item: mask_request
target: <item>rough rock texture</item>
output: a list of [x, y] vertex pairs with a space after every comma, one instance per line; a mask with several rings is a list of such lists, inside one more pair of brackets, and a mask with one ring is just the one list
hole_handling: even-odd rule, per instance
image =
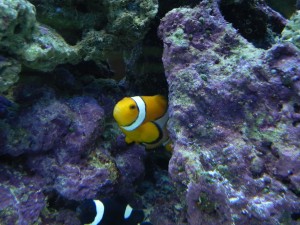
[[[85, 97], [78, 97], [65, 101], [58, 101], [54, 99], [36, 104], [24, 111], [19, 115], [18, 119], [6, 125], [12, 128], [9, 130], [1, 130], [7, 134], [7, 143], [5, 147], [0, 150], [1, 154], [8, 154], [13, 156], [17, 156], [24, 153], [39, 153], [48, 151], [54, 149], [57, 151], [62, 151], [69, 152], [67, 161], [72, 161], [77, 162], [79, 156], [89, 148], [90, 143], [94, 143], [97, 133], [101, 132], [101, 125], [104, 121], [104, 114], [103, 110], [94, 99]], [[9, 141], [13, 139], [18, 140], [15, 142]]]
[[2, 93], [8, 90], [12, 86], [19, 80], [19, 74], [21, 71], [21, 65], [16, 60], [3, 57], [0, 54], [0, 84], [1, 82], [0, 89], [0, 93]]
[[[136, 187], [143, 178], [145, 169], [144, 162], [146, 153], [143, 147], [133, 145], [129, 146], [115, 141], [121, 133], [112, 118], [112, 111], [116, 102], [124, 96], [123, 90], [115, 80], [107, 79], [120, 69], [120, 80], [125, 74], [125, 64], [134, 64], [136, 57], [129, 57], [134, 48], [140, 49], [142, 40], [148, 29], [150, 23], [157, 13], [158, 4], [157, 0], [129, 1], [47, 1], [5, 0], [0, 2], [0, 136], [1, 172], [0, 176], [2, 192], [0, 196], [0, 224], [50, 224], [75, 225], [79, 224], [74, 212], [76, 207], [82, 199], [108, 197], [117, 193], [133, 199]], [[30, 196], [20, 200], [11, 194], [17, 190], [22, 194], [38, 191], [37, 200]], [[9, 178], [19, 180], [11, 184]], [[124, 63], [124, 52], [129, 55]], [[10, 165], [20, 165], [17, 170]], [[30, 188], [35, 182], [37, 187]]]
[[[81, 159], [83, 155], [88, 155], [91, 151], [95, 149], [96, 138], [100, 136], [103, 131], [104, 112], [95, 99], [88, 97], [76, 97], [65, 101], [58, 101], [54, 99], [48, 101], [40, 102], [19, 115], [16, 124], [12, 123], [4, 124], [8, 127], [0, 131], [6, 134], [4, 142], [6, 144], [1, 150], [2, 154], [8, 154], [15, 156], [22, 154], [32, 155], [28, 160], [28, 166], [34, 171], [46, 179], [49, 184], [53, 185], [55, 190], [68, 199], [72, 199], [81, 200], [85, 198], [92, 198], [101, 192], [108, 193], [112, 188], [117, 176], [116, 168], [111, 161], [95, 164], [97, 160], [92, 158], [88, 161]], [[15, 142], [11, 141], [14, 138]]]
[[176, 189], [171, 179], [169, 178], [168, 171], [156, 168], [153, 176], [153, 182], [150, 181], [152, 180], [144, 181], [138, 190], [138, 192], [142, 197], [143, 202], [145, 205], [146, 218], [149, 218], [149, 221], [156, 225], [161, 224], [186, 224], [186, 214], [185, 209], [183, 205], [180, 201], [180, 197], [176, 195]]
[[[174, 144], [174, 151], [167, 170], [168, 158], [159, 149], [147, 154], [142, 146], [126, 144], [112, 117], [112, 111], [116, 101], [129, 94], [148, 94], [166, 93], [161, 66], [157, 65], [161, 43], [152, 46], [153, 32], [143, 44], [147, 46], [141, 58], [141, 42], [157, 9], [157, 0], [117, 1], [43, 0], [0, 1], [0, 91], [6, 95], [0, 97], [0, 224], [35, 224], [80, 225], [74, 211], [80, 201], [87, 198], [101, 198], [119, 194], [145, 208], [147, 217], [154, 225], [265, 224], [297, 224], [300, 212], [299, 196], [300, 191], [299, 138], [300, 111], [299, 96], [300, 83], [299, 72], [299, 49], [291, 42], [283, 43], [279, 36], [287, 21], [279, 14], [267, 7], [263, 1], [188, 0], [177, 3], [165, 1], [160, 6], [174, 7], [182, 4], [191, 6], [172, 10], [161, 22], [159, 34], [164, 43], [164, 66], [169, 86], [170, 114], [169, 131]], [[120, 82], [110, 79], [118, 69], [120, 75], [117, 79], [121, 80], [126, 72], [126, 82]], [[16, 84], [18, 73], [21, 77]]]
[[[75, 64], [80, 62], [80, 60], [91, 60], [97, 63], [101, 67], [105, 67], [102, 62], [106, 61], [115, 70], [119, 70], [119, 63], [124, 67], [130, 60], [125, 63], [123, 59], [124, 52], [130, 55], [134, 47], [140, 48], [139, 44], [148, 30], [150, 22], [155, 16], [157, 12], [158, 4], [157, 0], [131, 1], [93, 1], [86, 3], [79, 1], [38, 1], [32, 0], [32, 5], [29, 1], [23, 0], [5, 0], [0, 2], [0, 54], [4, 57], [13, 56], [16, 62], [12, 60], [13, 64], [21, 64], [32, 69], [42, 71], [52, 71], [58, 65], [69, 63]], [[0, 77], [5, 83], [0, 83], [0, 91], [3, 92], [18, 80], [18, 73], [21, 71], [14, 71], [9, 75], [1, 70]]]
[[169, 107], [170, 117], [169, 124], [170, 135], [174, 143], [174, 151], [169, 166], [170, 177], [176, 182], [182, 201], [187, 203], [188, 224], [195, 225], [203, 224], [207, 225], [230, 224], [296, 224], [300, 213], [299, 184], [300, 173], [299, 130], [300, 52], [293, 44], [275, 44], [268, 50], [258, 49], [244, 39], [224, 18], [220, 9], [220, 1], [206, 0], [194, 8], [180, 8], [172, 10], [162, 19], [159, 29], [159, 34], [164, 43], [163, 61], [169, 86]]
[[76, 63], [82, 58], [94, 60], [98, 63], [102, 60], [106, 59], [112, 51], [116, 51], [122, 54], [122, 50], [131, 48], [144, 37], [150, 22], [157, 12], [157, 1], [148, 0], [142, 1], [124, 1], [120, 2], [116, 1], [94, 1], [86, 4], [82, 4], [77, 1], [69, 1], [65, 2], [53, 1], [31, 1], [37, 6], [39, 19], [64, 33], [71, 32], [76, 36], [90, 29], [79, 41], [78, 45], [69, 45], [65, 41], [56, 31], [51, 28], [39, 23], [36, 19], [36, 13], [35, 6], [25, 0], [15, 1], [5, 0], [0, 3], [0, 9], [1, 15], [0, 19], [1, 29], [0, 38], [1, 42], [0, 46], [0, 50], [13, 54], [18, 56], [22, 63], [31, 68], [43, 71], [49, 71], [54, 69], [58, 64], [71, 63]]
[[39, 221], [39, 217], [41, 212], [46, 205], [45, 197], [42, 191], [42, 179], [38, 177], [32, 177], [25, 173], [21, 172], [17, 169], [10, 166], [5, 166], [1, 165], [0, 168], [0, 200], [0, 223], [3, 225], [12, 225], [10, 224], [21, 225], [34, 224]]
[[[142, 180], [144, 175], [144, 167], [145, 151], [143, 147], [134, 145], [128, 146], [122, 142], [116, 142], [116, 138], [120, 133], [116, 124], [111, 122], [113, 107], [116, 101], [122, 97], [121, 92], [114, 81], [99, 79], [92, 80], [88, 82], [84, 79], [79, 90], [75, 87], [81, 82], [65, 69], [60, 69], [56, 72], [60, 76], [52, 81], [54, 86], [59, 83], [54, 90], [50, 83], [40, 86], [37, 79], [19, 86], [14, 93], [16, 104], [3, 97], [0, 98], [0, 148], [1, 160], [0, 165], [9, 168], [8, 165], [17, 163], [20, 167], [18, 178], [22, 183], [24, 179], [27, 183], [39, 181], [38, 187], [46, 200], [42, 200], [46, 206], [42, 211], [37, 209], [33, 219], [19, 224], [33, 224], [32, 220], [36, 220], [38, 224], [55, 224], [74, 225], [79, 223], [75, 215], [75, 207], [83, 199], [106, 197], [118, 193], [123, 194], [132, 199], [137, 184]], [[3, 205], [0, 211], [0, 220], [5, 224], [13, 224], [9, 221], [18, 221], [22, 218], [19, 214], [15, 213], [8, 218], [6, 213], [10, 212], [10, 206]], [[65, 96], [65, 89], [74, 86], [70, 90], [80, 92], [84, 96], [61, 97], [60, 87]], [[14, 201], [6, 193], [0, 196], [1, 201]], [[24, 214], [30, 214], [31, 207], [24, 208]], [[4, 172], [0, 174], [0, 179], [5, 180], [7, 176]], [[13, 191], [14, 186], [8, 186], [6, 191]], [[71, 200], [75, 202], [71, 208], [69, 205]], [[49, 73], [49, 77], [57, 77]], [[27, 177], [27, 173], [33, 175]], [[6, 169], [11, 172], [13, 169]]]
[[146, 153], [143, 147], [138, 145], [135, 145], [128, 149], [128, 147], [124, 140], [124, 135], [122, 138], [117, 140], [117, 144], [115, 149], [120, 152], [116, 155], [115, 159], [116, 165], [120, 173], [120, 177], [119, 181], [121, 185], [118, 191], [120, 195], [126, 196], [130, 196], [135, 194], [135, 184], [142, 180], [144, 173], [145, 169], [144, 160], [146, 156]]
[[[97, 61], [106, 57], [111, 58], [117, 58], [121, 56], [121, 58], [125, 51], [129, 55], [133, 54], [131, 49], [136, 48], [148, 30], [149, 22], [156, 16], [158, 5], [158, 0], [145, 0], [141, 1], [139, 0], [131, 1], [133, 0], [117, 1], [106, 0], [102, 3], [107, 14], [106, 18], [107, 20], [104, 29], [97, 31], [91, 31], [87, 33], [82, 41], [77, 45], [86, 59], [93, 59]], [[128, 65], [131, 57], [126, 57], [129, 62], [123, 62]], [[113, 56], [115, 54], [120, 56]]]
[[0, 2], [0, 22], [1, 26], [0, 39], [0, 49], [5, 51], [11, 54], [14, 53], [20, 54], [24, 46], [27, 42], [32, 40], [32, 32], [34, 31], [36, 24], [35, 11], [35, 7], [26, 0], [4, 0]]
[[[41, 22], [48, 25], [57, 30], [65, 37], [68, 42], [76, 44], [76, 41], [79, 41], [80, 34], [93, 29], [98, 33], [100, 39], [94, 41], [102, 42], [105, 44], [109, 38], [113, 38], [115, 42], [115, 46], [105, 45], [117, 51], [120, 50], [117, 48], [119, 44], [124, 45], [125, 43], [121, 44], [120, 42], [127, 42], [126, 45], [129, 46], [142, 38], [146, 32], [150, 21], [156, 15], [158, 6], [157, 0], [150, 0], [134, 1], [130, 0], [120, 1], [101, 0], [82, 2], [84, 1], [73, 0], [69, 1], [45, 0], [30, 0], [30, 2], [36, 6], [37, 12], [37, 19]], [[98, 46], [94, 46], [95, 48], [100, 47], [100, 42]]]
[[219, 3], [221, 12], [226, 21], [232, 23], [232, 26], [239, 31], [239, 33], [256, 47], [267, 49], [273, 44], [284, 27], [287, 21], [281, 14], [275, 11], [268, 7], [264, 1], [251, 0], [247, 1], [242, 0], [234, 1], [226, 1], [220, 0]]
[[300, 49], [300, 10], [298, 10], [290, 19], [290, 20], [285, 28], [282, 33], [282, 41], [286, 42], [290, 42], [292, 43]]
[[25, 45], [20, 55], [22, 63], [28, 67], [36, 70], [45, 71], [50, 71], [54, 69], [58, 65], [67, 63], [71, 63], [75, 64], [78, 63], [81, 57], [78, 53], [78, 48], [68, 45], [62, 37], [54, 30], [44, 25], [37, 24], [36, 30], [32, 34], [33, 38], [33, 42]]
[[25, 0], [16, 1], [6, 0], [0, 2], [0, 22], [1, 26], [0, 39], [0, 51], [4, 54], [14, 55], [19, 62], [29, 67], [43, 71], [53, 70], [56, 65], [69, 62], [76, 63], [80, 58], [75, 48], [67, 44], [55, 31], [40, 24], [36, 21], [36, 11], [34, 5]]

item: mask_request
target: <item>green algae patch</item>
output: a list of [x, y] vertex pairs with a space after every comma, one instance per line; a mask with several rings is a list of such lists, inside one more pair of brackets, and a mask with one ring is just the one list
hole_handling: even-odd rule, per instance
[[80, 59], [77, 48], [72, 46], [68, 45], [62, 37], [52, 29], [43, 25], [39, 25], [38, 31], [33, 34], [35, 42], [27, 45], [22, 54], [24, 60], [23, 63], [28, 67], [42, 71], [49, 71], [53, 70], [56, 66], [60, 64], [69, 63], [76, 64]]
[[225, 178], [229, 180], [233, 180], [234, 176], [230, 171], [227, 165], [217, 165], [216, 170]]
[[21, 64], [16, 60], [9, 58], [5, 58], [1, 59], [0, 57], [0, 93], [2, 93], [8, 91], [19, 79], [19, 74], [21, 71]]
[[115, 181], [118, 179], [119, 175], [118, 170], [115, 163], [110, 159], [102, 155], [100, 151], [95, 150], [89, 155], [88, 162], [89, 165], [95, 168], [106, 169], [109, 171], [110, 180]]
[[214, 202], [210, 200], [210, 196], [204, 192], [201, 192], [198, 200], [197, 205], [201, 211], [202, 211], [209, 214], [214, 212], [216, 210], [217, 206], [218, 205]]
[[170, 35], [167, 40], [171, 42], [172, 44], [182, 47], [187, 47], [189, 46], [189, 42], [186, 40], [184, 30], [181, 28], [177, 28], [177, 30]]
[[69, 63], [76, 64], [82, 60], [92, 60], [100, 64], [110, 56], [111, 51], [117, 51], [122, 53], [126, 51], [131, 52], [133, 47], [141, 42], [149, 28], [150, 22], [156, 15], [158, 10], [158, 4], [157, 0], [132, 1], [128, 0], [122, 1], [112, 1], [106, 0], [102, 2], [91, 1], [83, 4], [79, 1], [42, 1], [32, 0], [33, 5], [29, 1], [21, 0], [12, 1], [6, 0], [0, 2], [0, 50], [14, 56], [18, 62], [32, 69], [46, 72], [51, 71], [58, 65]]
[[296, 47], [300, 49], [300, 10], [298, 10], [290, 19], [288, 23], [284, 29], [281, 34], [282, 36], [281, 40], [284, 42], [288, 42], [293, 43]]

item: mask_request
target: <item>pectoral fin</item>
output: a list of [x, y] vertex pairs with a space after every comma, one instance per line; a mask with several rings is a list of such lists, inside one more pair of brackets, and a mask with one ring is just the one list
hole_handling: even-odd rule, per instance
[[128, 145], [129, 144], [133, 143], [133, 139], [132, 141], [128, 136], [125, 137], [125, 141]]

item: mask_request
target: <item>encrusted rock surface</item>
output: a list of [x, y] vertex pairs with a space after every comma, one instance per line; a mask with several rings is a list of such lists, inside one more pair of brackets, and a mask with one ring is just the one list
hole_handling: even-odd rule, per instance
[[35, 7], [26, 0], [4, 0], [0, 2], [0, 22], [1, 26], [0, 39], [0, 49], [5, 51], [11, 54], [21, 54], [24, 46], [27, 42], [32, 40], [32, 32], [34, 31], [36, 24], [35, 12]]
[[[131, 54], [132, 49], [136, 45], [141, 42], [147, 31], [151, 20], [154, 18], [157, 12], [158, 4], [157, 0], [133, 1], [93, 1], [89, 3], [83, 3], [79, 1], [69, 1], [65, 2], [57, 1], [36, 1], [32, 0], [32, 5], [29, 1], [23, 0], [5, 0], [0, 2], [0, 53], [4, 53], [4, 57], [13, 55], [15, 60], [20, 64], [24, 65], [32, 69], [46, 72], [54, 70], [57, 65], [68, 63], [76, 64], [81, 60], [92, 60], [101, 65], [105, 60], [117, 58], [122, 61], [123, 53]], [[13, 83], [17, 79], [12, 77], [7, 81]], [[4, 87], [0, 88], [1, 93]], [[15, 72], [16, 76], [19, 74]]]
[[220, 10], [219, 1], [203, 1], [194, 8], [180, 8], [172, 10], [162, 20], [158, 31], [164, 43], [163, 61], [169, 87], [169, 110], [170, 114], [169, 127], [171, 137], [174, 143], [174, 151], [169, 166], [169, 173], [173, 180], [177, 182], [177, 188], [181, 190], [182, 202], [187, 202], [188, 224], [194, 225], [206, 224], [296, 224], [300, 210], [299, 189], [300, 166], [299, 117], [300, 51], [292, 44], [275, 44], [268, 50], [256, 48], [239, 34], [224, 18]]
[[292, 43], [300, 49], [300, 10], [298, 10], [290, 19], [290, 20], [284, 29], [282, 33], [282, 40], [285, 42], [290, 42]]
[[32, 224], [36, 223], [40, 221], [40, 214], [46, 205], [46, 198], [42, 191], [42, 179], [39, 177], [33, 177], [25, 173], [20, 171], [20, 169], [9, 166], [5, 166], [1, 165], [0, 168], [1, 175], [0, 180], [0, 200], [1, 198], [0, 207], [0, 223], [4, 225], [8, 225], [15, 224], [19, 225]]
[[80, 58], [75, 48], [67, 44], [55, 31], [40, 24], [36, 19], [36, 13], [35, 6], [25, 0], [15, 1], [5, 0], [0, 2], [0, 22], [1, 26], [0, 39], [0, 52], [14, 56], [19, 62], [29, 67], [43, 71], [53, 70], [56, 65], [69, 62], [72, 63], [76, 63]]
[[19, 74], [21, 71], [21, 67], [20, 63], [16, 60], [11, 58], [7, 58], [0, 55], [0, 84], [1, 82], [0, 88], [0, 92], [2, 93], [8, 91], [10, 87], [12, 87], [19, 79]]
[[[75, 214], [75, 208], [67, 206], [69, 201], [74, 200], [78, 206], [80, 201], [89, 198], [97, 198], [111, 195], [118, 192], [131, 198], [135, 190], [135, 183], [141, 181], [144, 175], [144, 169], [145, 149], [140, 146], [130, 146], [115, 142], [116, 138], [120, 133], [116, 130], [118, 126], [110, 123], [113, 107], [116, 102], [115, 98], [120, 98], [120, 90], [117, 90], [115, 82], [97, 80], [89, 83], [81, 90], [90, 96], [59, 97], [57, 91], [48, 86], [40, 87], [35, 81], [21, 87], [15, 91], [15, 98], [18, 104], [12, 102], [3, 97], [0, 98], [1, 119], [0, 124], [0, 149], [2, 159], [1, 163], [6, 169], [6, 165], [16, 161], [21, 166], [19, 171], [23, 171], [18, 177], [21, 183], [26, 178], [28, 182], [38, 180], [40, 190], [48, 197], [48, 201], [57, 201], [56, 198], [65, 200], [53, 206], [46, 207], [36, 212], [37, 216], [21, 224], [33, 224], [37, 219], [39, 224], [78, 224]], [[17, 221], [21, 219], [20, 214], [14, 213], [7, 221], [4, 213], [0, 218], [4, 224], [8, 224], [12, 221]], [[63, 88], [77, 81], [70, 78], [71, 74], [61, 71], [60, 72], [69, 78], [64, 84], [60, 83]], [[30, 213], [31, 208], [24, 208], [24, 214]], [[110, 95], [103, 96], [104, 91], [110, 90]], [[5, 212], [10, 209], [3, 206], [1, 210]], [[5, 173], [1, 173], [0, 178], [5, 179]], [[33, 175], [25, 177], [26, 172]], [[53, 215], [49, 211], [54, 210]], [[12, 189], [9, 185], [8, 191]], [[44, 198], [43, 203], [47, 203]]]
[[[121, 142], [117, 143], [116, 139], [120, 132], [112, 119], [112, 110], [117, 100], [125, 96], [117, 81], [104, 78], [111, 77], [120, 64], [125, 68], [124, 53], [130, 55], [134, 48], [141, 48], [141, 42], [147, 31], [150, 23], [157, 13], [158, 5], [157, 0], [129, 1], [47, 1], [5, 0], [0, 2], [0, 143], [1, 166], [5, 168], [0, 175], [3, 189], [1, 200], [0, 218], [1, 224], [51, 224], [76, 225], [80, 223], [75, 215], [75, 208], [83, 199], [107, 197], [118, 193], [132, 200], [135, 193], [136, 185], [143, 179], [145, 170], [144, 162], [146, 155], [144, 148], [140, 146], [128, 146]], [[30, 196], [21, 201], [9, 194], [16, 190], [30, 194], [38, 189], [39, 195], [37, 201]], [[13, 179], [16, 174], [19, 183], [9, 184], [6, 179]], [[20, 165], [18, 172], [14, 172], [16, 168], [11, 166], [12, 161]], [[38, 180], [36, 187], [24, 187]], [[125, 63], [134, 63], [135, 58]], [[21, 208], [16, 201], [23, 203]], [[36, 208], [33, 214], [31, 205]]]
[[[170, 120], [168, 126], [174, 147], [171, 157], [160, 148], [147, 153], [142, 146], [126, 144], [112, 116], [112, 111], [116, 102], [126, 95], [163, 94], [167, 90], [162, 72], [162, 65], [157, 65], [161, 42], [152, 47], [155, 34], [151, 34], [143, 44], [147, 46], [142, 55], [142, 40], [158, 10], [157, 0], [94, 1], [20, 0], [15, 1], [5, 0], [0, 2], [0, 92], [5, 95], [0, 97], [0, 224], [35, 224], [80, 225], [74, 211], [82, 199], [99, 198], [117, 195], [126, 196], [131, 203], [145, 209], [147, 218], [155, 225], [189, 225], [276, 224], [293, 225], [299, 223], [300, 207], [300, 155], [299, 151], [300, 121], [300, 54], [293, 22], [288, 21], [260, 0], [240, 1], [210, 0], [195, 1], [163, 2], [160, 7], [186, 5], [171, 11], [161, 20], [159, 35], [164, 45], [163, 62], [169, 88]], [[116, 74], [120, 70], [119, 82], [110, 78]], [[121, 80], [126, 72], [126, 81]], [[148, 62], [143, 64], [142, 58]]]
[[[54, 99], [34, 105], [20, 114], [18, 119], [6, 124], [11, 128], [1, 131], [7, 133], [7, 142], [4, 148], [1, 149], [1, 154], [8, 154], [13, 156], [17, 156], [24, 153], [39, 153], [48, 151], [56, 147], [58, 151], [63, 151], [73, 153], [68, 156], [68, 161], [78, 161], [78, 157], [89, 148], [88, 143], [93, 143], [98, 135], [101, 131], [101, 123], [103, 123], [104, 118], [104, 114], [103, 110], [94, 99], [90, 98], [79, 97], [65, 101], [57, 101]], [[14, 142], [10, 141], [13, 139], [17, 140]]]

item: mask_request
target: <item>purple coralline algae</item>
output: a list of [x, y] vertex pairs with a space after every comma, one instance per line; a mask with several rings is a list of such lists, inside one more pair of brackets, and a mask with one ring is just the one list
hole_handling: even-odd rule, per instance
[[124, 196], [132, 196], [135, 192], [135, 184], [143, 180], [144, 176], [145, 167], [144, 162], [146, 155], [145, 149], [141, 146], [135, 145], [130, 148], [129, 149], [127, 145], [124, 140], [124, 135], [121, 141], [119, 136], [117, 143], [114, 149], [119, 152], [115, 156], [115, 160], [119, 173], [119, 184], [120, 184], [118, 192]]
[[[22, 126], [22, 129], [26, 131], [30, 134], [29, 138], [32, 142], [27, 151], [39, 151], [36, 153], [50, 152], [47, 154], [40, 154], [34, 155], [28, 159], [28, 166], [39, 175], [46, 178], [47, 182], [62, 196], [69, 199], [80, 200], [87, 198], [93, 198], [102, 191], [104, 193], [109, 192], [117, 176], [113, 170], [114, 164], [109, 161], [94, 165], [95, 159], [91, 158], [89, 162], [81, 159], [83, 155], [87, 155], [91, 150], [95, 149], [96, 138], [102, 133], [104, 116], [103, 110], [94, 99], [87, 97], [76, 97], [65, 102], [54, 101], [47, 106], [38, 104], [37, 108], [32, 107], [30, 112], [31, 116], [26, 117], [22, 117], [27, 125], [31, 124], [32, 126]], [[27, 123], [30, 118], [34, 119], [31, 122]], [[43, 130], [48, 127], [47, 133]], [[27, 148], [19, 147], [23, 150]], [[109, 170], [110, 166], [113, 169]]]
[[13, 156], [17, 156], [24, 153], [39, 153], [51, 150], [57, 146], [62, 146], [56, 151], [62, 151], [72, 153], [64, 160], [61, 155], [59, 160], [71, 162], [76, 162], [82, 153], [90, 147], [89, 144], [94, 142], [97, 134], [101, 132], [101, 123], [103, 123], [104, 115], [103, 110], [94, 99], [85, 97], [76, 97], [66, 101], [51, 100], [44, 102], [38, 103], [20, 113], [19, 118], [12, 123], [10, 123], [11, 129], [5, 131], [9, 139], [15, 139], [15, 142], [8, 140], [7, 146], [0, 150], [1, 154], [9, 154]]
[[[141, 145], [127, 145], [112, 116], [114, 105], [125, 96], [157, 92], [166, 93], [167, 86], [163, 76], [151, 61], [162, 50], [152, 45], [153, 32], [144, 43], [151, 54], [145, 55], [150, 64], [142, 64], [142, 43], [151, 21], [158, 13], [158, 0], [90, 1], [0, 0], [0, 208], [0, 224], [9, 225], [49, 224], [62, 225], [80, 225], [76, 215], [76, 208], [82, 200], [120, 195], [145, 210], [146, 218], [156, 225], [229, 225], [236, 224], [259, 225], [293, 225], [299, 223], [300, 215], [300, 84], [299, 11], [289, 21], [266, 5], [263, 1], [224, 0], [180, 1], [187, 6], [171, 10], [161, 19], [158, 34], [163, 43], [163, 66], [168, 85], [169, 109], [168, 129], [173, 145], [173, 152], [169, 153], [159, 148], [147, 153]], [[167, 7], [168, 3], [162, 3], [161, 7]]]
[[[170, 118], [168, 126], [174, 145], [174, 150], [169, 165], [169, 173], [186, 204], [188, 224], [194, 225], [243, 224], [296, 224], [300, 214], [300, 150], [300, 119], [299, 89], [300, 79], [300, 50], [291, 43], [276, 43], [266, 50], [255, 47], [224, 19], [224, 11], [220, 10], [221, 1], [206, 0], [200, 2], [198, 6], [191, 8], [186, 7], [172, 10], [160, 21], [159, 34], [164, 44], [163, 62], [169, 87], [169, 108]], [[278, 15], [278, 21], [286, 22]]]
[[12, 225], [10, 224], [22, 225], [33, 224], [39, 222], [40, 213], [44, 208], [46, 204], [45, 197], [42, 191], [42, 183], [40, 178], [36, 177], [32, 177], [16, 168], [9, 166], [5, 166], [1, 165], [0, 170], [1, 174], [0, 181], [1, 179], [0, 188], [0, 223], [4, 225]]
[[107, 79], [120, 64], [124, 67], [125, 63], [123, 56], [139, 49], [152, 19], [156, 16], [158, 5], [157, 0], [95, 1], [86, 2], [78, 1], [47, 1], [5, 0], [0, 2], [0, 134], [1, 196], [0, 223], [5, 225], [18, 224], [38, 224], [75, 225], [80, 224], [75, 214], [75, 207], [70, 203], [79, 204], [83, 199], [108, 197], [117, 194], [132, 198], [138, 183], [143, 179], [145, 171], [144, 163], [146, 152], [142, 146], [128, 146], [116, 141], [120, 133], [116, 125], [112, 120], [112, 111], [116, 101], [125, 96], [116, 81]]
[[[21, 89], [20, 93], [16, 93], [16, 100], [29, 103], [31, 107], [23, 107], [11, 114], [10, 107], [16, 107], [13, 103], [1, 96], [2, 121], [0, 121], [1, 155], [3, 159], [1, 163], [7, 172], [0, 175], [0, 179], [10, 179], [9, 171], [13, 177], [14, 168], [6, 166], [15, 161], [20, 165], [18, 179], [22, 182], [33, 183], [38, 182], [32, 191], [39, 190], [41, 204], [28, 198], [28, 204], [37, 204], [34, 215], [30, 207], [24, 206], [24, 214], [28, 214], [29, 219], [21, 223], [9, 222], [22, 220], [22, 215], [11, 210], [10, 205], [3, 205], [0, 211], [0, 220], [5, 224], [33, 224], [36, 220], [38, 224], [78, 224], [74, 211], [66, 209], [55, 211], [52, 216], [48, 209], [46, 198], [55, 195], [51, 198], [62, 198], [68, 201], [74, 200], [78, 202], [85, 199], [97, 198], [101, 196], [109, 196], [116, 192], [124, 193], [129, 196], [133, 194], [135, 189], [134, 184], [143, 179], [145, 167], [143, 163], [145, 156], [145, 149], [140, 146], [129, 146], [112, 142], [118, 134], [110, 125], [105, 125], [105, 122], [112, 113], [111, 103], [101, 97], [98, 101], [90, 96], [82, 96], [67, 98], [57, 98], [55, 91], [48, 87], [41, 88], [34, 86]], [[15, 200], [4, 191], [0, 198], [5, 202]], [[21, 191], [21, 184], [16, 187], [12, 185], [4, 186], [8, 192], [12, 192], [16, 189]], [[30, 193], [32, 185], [23, 190]], [[6, 217], [7, 212], [12, 217]], [[26, 172], [32, 176], [26, 176]], [[27, 99], [24, 93], [28, 94]]]

